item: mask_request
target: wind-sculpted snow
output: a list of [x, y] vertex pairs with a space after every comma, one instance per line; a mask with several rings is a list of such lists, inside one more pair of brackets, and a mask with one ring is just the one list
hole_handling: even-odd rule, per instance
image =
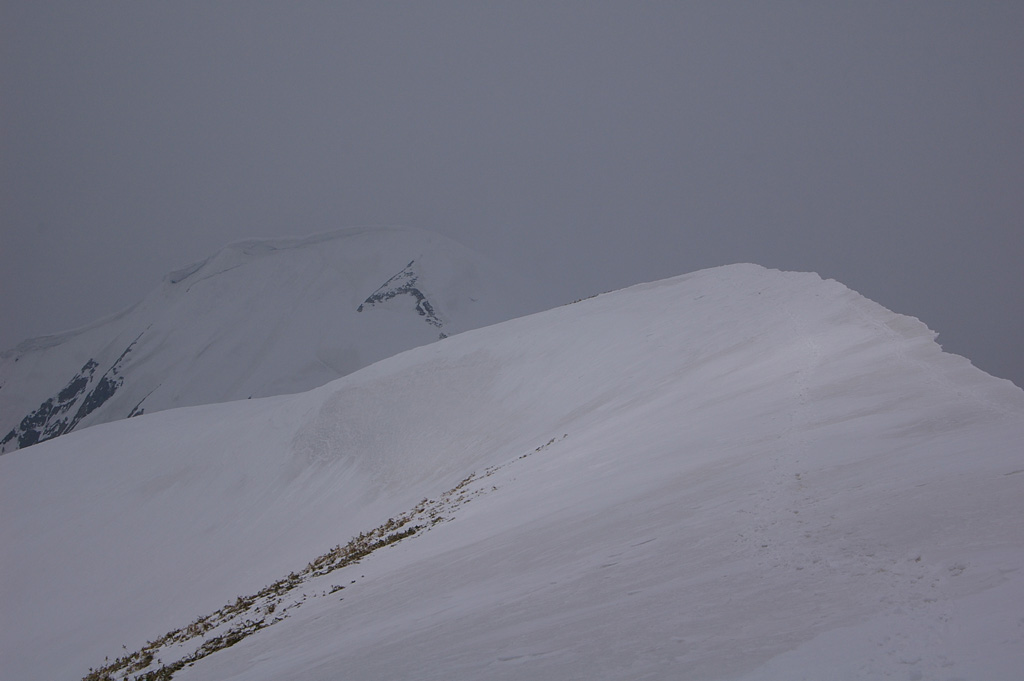
[[[745, 265], [719, 268], [605, 295], [409, 350], [307, 393], [173, 410], [86, 429], [0, 457], [0, 679], [75, 679], [139, 652], [114, 672], [117, 679], [168, 669], [175, 679], [561, 679], [1017, 679], [1024, 664], [1020, 603], [1024, 601], [1024, 392], [941, 350], [923, 324], [883, 309], [833, 281]], [[444, 522], [431, 523], [428, 508], [445, 499]], [[265, 591], [308, 569], [309, 580]], [[344, 547], [369, 532], [367, 547]]]
[[[0, 357], [0, 453], [48, 440], [80, 427], [175, 407], [297, 392], [316, 387], [390, 355], [456, 333], [540, 309], [539, 297], [528, 284], [451, 241], [420, 230], [371, 229], [342, 231], [298, 239], [244, 241], [227, 247], [210, 258], [168, 275], [159, 289], [128, 311], [78, 331], [26, 342]], [[356, 313], [374, 304], [380, 308], [370, 315]]]
[[[436, 499], [424, 499], [412, 509], [396, 516], [368, 532], [362, 532], [344, 545], [338, 545], [309, 562], [306, 567], [287, 575], [249, 596], [240, 596], [232, 603], [146, 644], [143, 648], [122, 656], [87, 674], [83, 681], [108, 681], [125, 678], [154, 679], [169, 678], [186, 666], [237, 643], [261, 630], [285, 621], [309, 599], [334, 597], [343, 602], [344, 596], [336, 597], [347, 586], [327, 582], [327, 575], [337, 581], [335, 573], [342, 569], [355, 566], [378, 550], [423, 533], [440, 523], [451, 521], [455, 513], [469, 501], [497, 488], [488, 479], [516, 461], [500, 466], [490, 467], [480, 475], [472, 473]], [[545, 449], [557, 440], [553, 437], [548, 443], [516, 458], [521, 460]]]

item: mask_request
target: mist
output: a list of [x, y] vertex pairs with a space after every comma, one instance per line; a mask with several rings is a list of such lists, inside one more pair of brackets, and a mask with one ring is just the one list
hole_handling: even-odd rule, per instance
[[897, 312], [917, 316], [939, 334], [939, 343], [991, 373], [1023, 385], [1024, 262], [1024, 7], [1010, 3], [531, 2], [138, 4], [20, 2], [0, 10], [0, 347], [89, 323], [135, 303], [167, 274], [242, 238], [309, 234], [348, 226], [403, 225], [432, 229], [539, 279], [557, 302], [722, 264], [747, 262], [832, 277]]

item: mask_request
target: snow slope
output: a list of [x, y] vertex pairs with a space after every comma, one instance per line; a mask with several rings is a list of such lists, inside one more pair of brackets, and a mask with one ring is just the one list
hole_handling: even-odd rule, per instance
[[[457, 487], [438, 523], [290, 592], [272, 616], [281, 620], [177, 672], [174, 679], [875, 679], [1017, 679], [1024, 663], [1024, 391], [940, 350], [925, 327], [818, 276], [738, 264], [644, 285], [456, 336], [394, 356], [308, 393], [168, 411], [86, 429], [0, 458], [0, 679], [71, 679], [288, 575], [330, 548]], [[183, 650], [160, 650], [163, 664]]]
[[64, 334], [30, 340], [0, 355], [0, 453], [54, 437], [77, 428], [168, 408], [306, 391], [397, 352], [456, 333], [542, 309], [532, 285], [446, 238], [422, 230], [377, 228], [334, 232], [300, 239], [254, 240], [233, 244], [204, 261], [168, 275], [161, 286], [133, 308], [95, 325]]

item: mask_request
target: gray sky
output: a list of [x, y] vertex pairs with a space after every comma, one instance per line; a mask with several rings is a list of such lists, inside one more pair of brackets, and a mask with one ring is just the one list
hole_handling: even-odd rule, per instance
[[0, 347], [86, 323], [137, 301], [166, 274], [240, 238], [313, 233], [346, 226], [390, 224], [431, 228], [519, 268], [532, 268], [562, 300], [723, 264], [745, 261], [833, 277], [888, 307], [920, 318], [940, 333], [939, 343], [999, 377], [1024, 380], [1024, 2], [357, 2], [0, 2]]

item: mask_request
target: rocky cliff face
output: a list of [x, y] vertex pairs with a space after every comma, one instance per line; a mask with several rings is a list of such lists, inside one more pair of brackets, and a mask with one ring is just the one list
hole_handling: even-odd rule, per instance
[[[372, 294], [357, 308], [357, 312], [362, 312], [366, 308], [384, 304], [399, 296], [407, 296], [415, 301], [415, 311], [429, 324], [439, 329], [443, 327], [444, 323], [438, 316], [434, 306], [427, 297], [417, 286], [419, 277], [413, 268], [415, 261], [413, 260], [401, 271], [393, 276]], [[446, 338], [447, 334], [440, 332], [439, 339]]]

